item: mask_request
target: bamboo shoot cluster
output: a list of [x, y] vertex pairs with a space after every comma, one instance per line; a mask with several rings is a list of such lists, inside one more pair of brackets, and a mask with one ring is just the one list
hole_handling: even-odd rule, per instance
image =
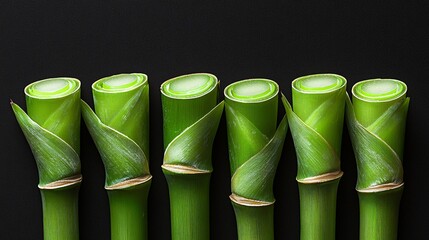
[[[161, 85], [163, 118], [164, 154], [162, 169], [168, 184], [170, 200], [172, 240], [210, 239], [209, 210], [209, 190], [212, 168], [212, 148], [222, 114], [225, 106], [231, 175], [231, 200], [236, 218], [239, 240], [274, 239], [274, 202], [273, 183], [289, 124], [297, 156], [297, 174], [300, 202], [301, 240], [321, 239], [328, 240], [335, 239], [336, 203], [338, 186], [343, 173], [340, 166], [342, 134], [345, 110], [358, 170], [357, 190], [360, 204], [360, 238], [364, 240], [376, 239], [391, 240], [397, 239], [398, 211], [404, 186], [402, 160], [404, 148], [404, 138], [409, 99], [406, 95], [407, 87], [403, 82], [391, 79], [374, 79], [359, 82], [352, 87], [352, 100], [346, 95], [346, 78], [335, 74], [317, 74], [297, 78], [292, 83], [292, 107], [283, 94], [281, 98], [286, 113], [278, 123], [279, 86], [274, 81], [260, 78], [243, 80], [231, 84], [224, 89], [225, 101], [219, 102], [219, 81], [213, 74], [197, 73], [172, 78]], [[146, 74], [134, 73], [116, 75], [100, 79], [92, 84], [95, 113], [80, 97], [80, 81], [72, 78], [53, 78], [32, 83], [25, 88], [28, 115], [15, 103], [11, 102], [13, 111], [34, 155], [39, 173], [39, 185], [43, 206], [44, 240], [75, 240], [79, 238], [78, 219], [78, 191], [82, 179], [79, 155], [81, 113], [103, 161], [106, 175], [105, 186], [109, 196], [111, 223], [111, 239], [147, 240], [147, 200], [152, 178], [149, 169], [149, 84]]]

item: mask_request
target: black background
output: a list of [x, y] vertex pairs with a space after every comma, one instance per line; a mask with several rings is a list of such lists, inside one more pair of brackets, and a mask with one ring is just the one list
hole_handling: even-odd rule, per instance
[[[275, 80], [289, 99], [291, 94], [290, 83], [294, 78], [313, 73], [330, 72], [344, 75], [348, 80], [348, 90], [359, 80], [380, 77], [401, 79], [407, 84], [411, 102], [408, 118], [404, 164], [406, 185], [400, 209], [399, 239], [422, 239], [429, 234], [427, 169], [429, 165], [427, 154], [428, 145], [425, 139], [429, 134], [427, 124], [429, 120], [428, 73], [429, 16], [424, 1], [376, 1], [369, 3], [357, 1], [247, 1], [120, 1], [0, 1], [0, 76], [1, 146], [0, 155], [1, 169], [0, 180], [2, 191], [0, 199], [1, 213], [0, 239], [42, 239], [42, 218], [36, 166], [30, 150], [9, 106], [9, 98], [25, 107], [23, 88], [31, 82], [49, 77], [64, 76], [76, 77], [82, 81], [82, 98], [92, 104], [91, 83], [100, 78], [118, 73], [143, 72], [149, 76], [150, 88], [151, 151], [150, 166], [154, 177], [149, 197], [149, 239], [170, 239], [168, 189], [160, 167], [162, 160], [162, 120], [159, 87], [164, 80], [180, 75], [195, 72], [211, 72], [220, 79], [222, 91], [230, 82], [253, 77], [263, 77]], [[104, 187], [104, 168], [97, 151], [83, 123], [80, 142], [83, 180], [80, 193], [80, 239], [109, 239], [110, 233], [108, 201]], [[236, 239], [236, 228], [233, 210], [228, 197], [230, 193], [230, 179], [225, 124], [223, 117], [215, 143], [211, 192], [211, 239]], [[277, 239], [299, 239], [299, 204], [296, 180], [296, 160], [292, 140], [288, 133], [275, 181], [275, 233]], [[343, 138], [342, 168], [345, 173], [339, 186], [337, 210], [337, 239], [358, 239], [359, 225], [358, 199], [354, 187], [356, 180], [356, 166], [348, 135], [345, 131]]]

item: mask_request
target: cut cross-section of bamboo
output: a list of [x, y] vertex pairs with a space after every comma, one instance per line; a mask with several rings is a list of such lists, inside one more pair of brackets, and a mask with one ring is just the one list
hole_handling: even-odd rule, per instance
[[341, 177], [343, 173], [340, 168], [340, 155], [346, 92], [346, 79], [341, 76], [333, 74], [317, 74], [297, 78], [292, 83], [293, 110], [283, 95], [283, 99], [297, 155], [298, 170], [296, 179], [298, 183], [300, 199], [300, 239], [305, 240], [321, 239], [328, 240], [335, 239], [336, 211], [337, 188]]
[[39, 174], [39, 186], [42, 198], [44, 235], [44, 240], [55, 240], [59, 239], [70, 240], [79, 240], [78, 213], [78, 194], [81, 181], [81, 167], [79, 157], [80, 133], [80, 81], [73, 78], [52, 78], [35, 82], [29, 85], [25, 89], [28, 116], [17, 104], [11, 102], [12, 108], [20, 126], [29, 144], [35, 158]]
[[132, 73], [134, 74], [121, 74], [103, 78], [92, 84], [95, 112], [82, 100], [82, 116], [100, 154], [105, 167], [106, 177], [105, 188], [108, 192], [110, 208], [111, 224], [111, 240], [138, 240], [147, 239], [147, 199], [152, 177], [149, 171], [148, 155], [149, 151], [149, 86], [146, 74]]
[[212, 170], [212, 147], [224, 106], [223, 102], [218, 104], [218, 92], [219, 82], [213, 74], [197, 73], [177, 77], [166, 81], [161, 85], [163, 116], [164, 142], [165, 151], [162, 168], [168, 184], [170, 199], [171, 224], [172, 240], [179, 240], [183, 239], [192, 240], [200, 240], [209, 239], [210, 234], [209, 215], [209, 193], [210, 177]]
[[226, 87], [224, 92], [225, 96], [225, 107], [227, 124], [229, 152], [232, 178], [231, 183], [232, 194], [230, 196], [236, 217], [238, 236], [239, 240], [265, 240], [274, 239], [273, 211], [274, 207], [273, 181], [282, 150], [287, 129], [287, 120], [284, 116], [277, 128], [278, 99], [279, 87], [274, 81], [266, 79], [249, 79], [236, 82]]
[[403, 82], [391, 79], [372, 79], [359, 82], [352, 87], [353, 104], [347, 97], [347, 123], [356, 159], [358, 174], [356, 189], [359, 197], [360, 211], [360, 239], [365, 240], [377, 239], [384, 240], [397, 240], [397, 230], [400, 200], [403, 192], [403, 170], [402, 163], [406, 118], [410, 99], [406, 95], [407, 87]]

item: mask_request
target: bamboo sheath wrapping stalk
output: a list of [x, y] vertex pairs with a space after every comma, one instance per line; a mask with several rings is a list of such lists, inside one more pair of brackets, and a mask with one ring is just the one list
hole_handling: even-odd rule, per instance
[[304, 240], [323, 239], [335, 239], [336, 209], [337, 188], [342, 174], [340, 167], [340, 155], [346, 92], [346, 78], [335, 74], [317, 74], [297, 78], [292, 83], [293, 110], [283, 95], [282, 99], [286, 107], [286, 111], [297, 155], [298, 169], [297, 178], [300, 197], [300, 238]]
[[392, 240], [397, 239], [398, 212], [403, 189], [403, 171], [402, 162], [406, 117], [408, 109], [409, 99], [406, 95], [407, 87], [403, 82], [392, 79], [372, 79], [359, 82], [352, 87], [353, 103], [347, 97], [347, 123], [356, 159], [358, 174], [356, 189], [358, 191], [360, 207], [360, 239], [365, 240], [371, 239]]
[[210, 177], [212, 170], [212, 146], [223, 110], [223, 102], [217, 104], [219, 83], [215, 75], [203, 73], [197, 73], [181, 76], [168, 80], [161, 85], [163, 115], [164, 143], [165, 150], [162, 168], [168, 184], [170, 198], [171, 228], [172, 239], [187, 239], [192, 240], [209, 239], [210, 235], [209, 214], [209, 193]]
[[287, 120], [284, 116], [277, 128], [277, 120], [278, 96], [279, 89], [276, 82], [266, 79], [249, 79], [236, 82], [226, 87], [224, 92], [226, 101], [225, 105], [227, 125], [230, 162], [232, 175], [231, 184], [232, 193], [230, 197], [236, 217], [238, 236], [239, 240], [274, 239], [273, 212], [275, 199], [273, 193], [273, 181], [282, 150], [287, 129]]
[[147, 199], [152, 177], [149, 171], [148, 155], [149, 151], [149, 87], [146, 74], [137, 73], [115, 75], [101, 79], [93, 83], [92, 87], [94, 100], [95, 114], [86, 103], [82, 101], [82, 116], [100, 154], [105, 167], [106, 177], [105, 188], [108, 192], [110, 208], [111, 226], [111, 240], [138, 240], [147, 239]]
[[25, 90], [28, 116], [17, 104], [11, 102], [12, 108], [19, 124], [29, 144], [35, 159], [39, 174], [39, 186], [42, 198], [44, 235], [44, 240], [55, 240], [59, 239], [72, 240], [79, 239], [78, 214], [78, 193], [81, 180], [81, 167], [79, 158], [80, 132], [80, 81], [75, 78], [51, 78], [35, 82], [27, 86]]

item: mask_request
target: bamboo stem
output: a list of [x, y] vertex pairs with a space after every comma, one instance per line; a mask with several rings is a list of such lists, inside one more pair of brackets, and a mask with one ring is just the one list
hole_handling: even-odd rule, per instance
[[111, 239], [141, 240], [148, 238], [147, 233], [147, 200], [151, 182], [150, 180], [133, 186], [131, 186], [121, 189], [107, 189], [110, 207], [111, 225]]
[[209, 208], [209, 197], [210, 173], [192, 174], [182, 174], [172, 173], [164, 168], [162, 168], [168, 183], [170, 199], [170, 207], [172, 239], [210, 239]]
[[318, 183], [310, 183], [310, 184], [298, 182], [300, 201], [300, 222], [301, 226], [300, 233], [300, 239], [302, 240], [313, 239], [311, 240], [320, 239], [335, 239], [336, 211], [336, 207], [337, 191], [340, 180], [340, 178], [331, 181]]
[[40, 189], [42, 200], [43, 215], [44, 237], [45, 240], [56, 240], [60, 239], [65, 240], [79, 240], [78, 207], [78, 199], [80, 184], [80, 182], [70, 186], [54, 189]]
[[374, 239], [381, 240], [393, 240], [397, 239], [397, 233], [399, 210], [400, 201], [403, 191], [403, 184], [398, 187], [388, 190], [377, 192], [364, 192], [360, 191], [358, 192], [360, 208], [360, 240], [370, 240]]
[[274, 205], [263, 206], [257, 207], [253, 207], [241, 205], [233, 202], [233, 206], [237, 222], [238, 240], [267, 240], [274, 239], [274, 228], [273, 215]]

